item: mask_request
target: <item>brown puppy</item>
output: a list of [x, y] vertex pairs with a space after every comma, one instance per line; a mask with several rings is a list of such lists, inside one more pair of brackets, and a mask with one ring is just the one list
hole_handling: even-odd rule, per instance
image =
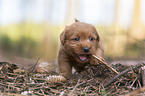
[[76, 22], [71, 25], [66, 27], [64, 31], [61, 33], [60, 38], [61, 43], [59, 51], [58, 58], [59, 71], [60, 75], [62, 75], [66, 77], [71, 77], [72, 73], [72, 68], [73, 66], [76, 70], [76, 71], [80, 72], [84, 70], [86, 65], [89, 64], [96, 64], [98, 61], [91, 56], [93, 54], [103, 58], [104, 50], [103, 44], [99, 35], [97, 31], [94, 26], [86, 23], [80, 22]]

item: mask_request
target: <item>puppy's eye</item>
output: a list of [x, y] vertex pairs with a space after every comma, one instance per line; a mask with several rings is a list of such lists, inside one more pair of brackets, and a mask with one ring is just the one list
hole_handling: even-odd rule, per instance
[[90, 36], [90, 41], [93, 41], [95, 39], [91, 37]]
[[75, 41], [79, 41], [79, 38], [74, 38]]

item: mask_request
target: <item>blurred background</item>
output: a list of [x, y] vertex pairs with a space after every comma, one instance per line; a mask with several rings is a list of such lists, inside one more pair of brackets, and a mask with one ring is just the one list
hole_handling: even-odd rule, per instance
[[96, 27], [100, 34], [104, 42], [105, 48], [105, 58], [109, 60], [145, 60], [145, 0], [0, 0], [0, 61], [12, 61], [10, 60], [16, 61], [18, 57], [22, 63], [21, 58], [27, 58], [23, 62], [28, 62], [30, 58], [36, 61], [40, 56], [40, 60], [44, 60], [49, 62], [57, 58], [57, 51], [59, 47], [59, 34], [62, 32], [66, 25], [69, 25], [73, 23], [75, 18], [82, 22], [84, 22], [92, 24]]

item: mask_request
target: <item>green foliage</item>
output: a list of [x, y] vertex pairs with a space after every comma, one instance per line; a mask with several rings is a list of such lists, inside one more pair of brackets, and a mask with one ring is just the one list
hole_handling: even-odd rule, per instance
[[1, 38], [0, 41], [1, 47], [0, 45], [1, 48], [6, 50], [7, 51], [15, 48], [13, 47], [15, 46], [13, 41], [10, 39], [8, 35], [4, 35], [0, 37]]
[[[59, 39], [59, 35], [64, 28], [61, 28], [60, 25], [54, 25], [46, 23], [45, 22], [40, 24], [32, 22], [26, 23], [27, 22], [23, 22], [19, 24], [10, 24], [12, 25], [1, 26], [0, 35], [0, 49], [4, 50], [2, 51], [10, 52], [19, 56], [30, 57], [37, 57], [56, 58], [58, 47]], [[110, 56], [114, 58], [115, 57], [131, 57], [135, 58], [139, 56], [143, 56], [145, 47], [144, 45], [144, 41], [138, 42], [133, 42], [135, 43], [130, 42], [127, 35], [129, 31], [124, 29], [121, 29], [117, 32], [114, 31], [114, 27], [108, 26], [100, 25], [96, 27], [103, 40], [104, 45], [105, 49], [105, 56], [110, 57]]]
[[102, 92], [102, 96], [106, 96], [107, 92], [106, 89], [102, 89], [101, 92]]
[[4, 51], [9, 52], [15, 55], [26, 57], [38, 57], [42, 56], [54, 58], [56, 56], [57, 50], [58, 41], [59, 37], [57, 36], [60, 28], [56, 27], [58, 26], [54, 26], [50, 29], [47, 25], [48, 24], [44, 24], [28, 23], [23, 22], [20, 24], [13, 24], [1, 27], [0, 34], [0, 49], [2, 49]]
[[132, 57], [132, 58], [136, 58], [136, 56], [140, 57], [144, 55], [142, 54], [145, 54], [145, 41], [144, 40], [138, 41], [136, 39], [136, 42], [132, 42], [127, 44], [126, 49], [126, 55]]

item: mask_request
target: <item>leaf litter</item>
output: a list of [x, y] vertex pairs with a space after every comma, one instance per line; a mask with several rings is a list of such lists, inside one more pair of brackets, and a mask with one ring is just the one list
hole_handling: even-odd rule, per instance
[[[138, 64], [134, 66], [127, 66], [120, 64], [111, 65], [111, 67], [115, 69], [120, 74], [117, 74], [105, 65], [100, 63], [101, 64], [95, 65], [90, 65], [86, 66], [86, 70], [82, 72], [79, 73], [75, 72], [72, 77], [71, 79], [67, 79], [67, 80], [63, 77], [54, 72], [50, 73], [42, 73], [44, 74], [35, 71], [37, 63], [32, 67], [28, 69], [22, 68], [21, 69], [16, 65], [18, 64], [12, 64], [8, 62], [0, 62], [0, 94], [3, 95], [55, 95], [62, 96], [69, 95], [67, 96], [78, 95], [82, 96], [91, 95], [114, 95], [114, 96], [118, 95], [122, 95], [129, 94], [126, 96], [131, 96], [130, 93], [135, 91], [136, 93], [136, 89], [145, 89], [143, 86], [145, 82], [143, 82], [143, 75], [144, 70], [142, 68], [145, 64], [143, 63]], [[143, 91], [138, 91], [138, 94], [144, 94]]]

